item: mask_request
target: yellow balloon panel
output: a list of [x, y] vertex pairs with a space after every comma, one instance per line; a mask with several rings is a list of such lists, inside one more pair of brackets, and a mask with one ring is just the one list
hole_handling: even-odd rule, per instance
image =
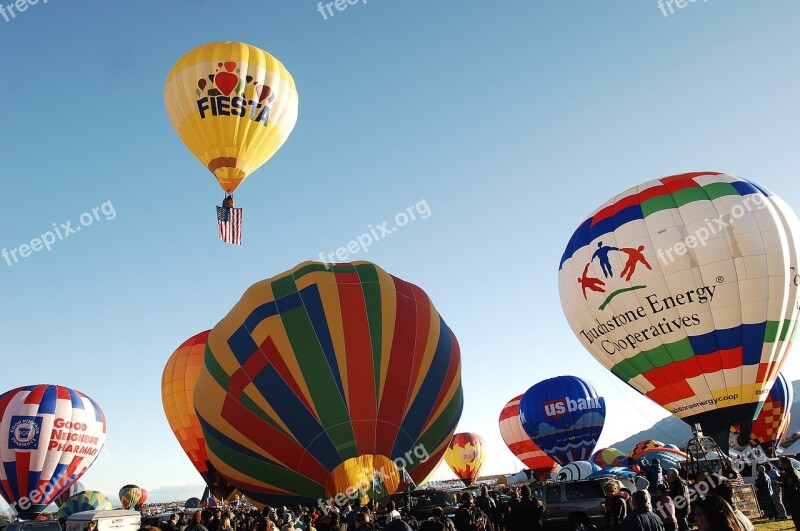
[[282, 64], [267, 52], [251, 45], [235, 42], [215, 42], [198, 47], [183, 56], [169, 72], [165, 89], [165, 104], [170, 121], [186, 146], [215, 176], [224, 191], [233, 192], [246, 177], [270, 159], [286, 140], [296, 124], [299, 99], [293, 78]]

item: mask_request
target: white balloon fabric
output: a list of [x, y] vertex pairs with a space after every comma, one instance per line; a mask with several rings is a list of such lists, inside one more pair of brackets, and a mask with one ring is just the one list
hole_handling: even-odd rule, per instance
[[574, 233], [560, 262], [559, 289], [564, 312], [576, 337], [591, 354], [624, 382], [688, 423], [701, 422], [705, 432], [727, 446], [730, 424], [747, 424], [754, 419], [779, 372], [796, 329], [798, 310], [798, 236], [800, 224], [794, 212], [774, 193], [739, 177], [713, 172], [702, 172], [662, 178], [627, 190], [599, 207]]
[[552, 475], [554, 480], [562, 482], [567, 481], [573, 481], [583, 479], [585, 479], [602, 470], [599, 466], [589, 461], [574, 461], [564, 466]]

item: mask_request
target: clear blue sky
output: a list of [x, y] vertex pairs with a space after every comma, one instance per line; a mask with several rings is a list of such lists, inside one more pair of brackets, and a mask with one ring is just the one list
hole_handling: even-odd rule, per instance
[[[710, 0], [691, 3], [665, 18], [654, 0], [585, 1], [423, 2], [376, 0], [353, 5], [325, 21], [312, 0], [186, 0], [129, 2], [42, 0], [8, 22], [0, 17], [1, 177], [5, 193], [0, 247], [14, 248], [50, 229], [110, 200], [116, 214], [10, 266], [1, 260], [2, 316], [0, 390], [43, 381], [82, 389], [102, 405], [110, 422], [106, 458], [87, 473], [83, 484], [114, 496], [125, 482], [155, 489], [201, 483], [168, 428], [161, 406], [160, 377], [167, 358], [183, 340], [217, 323], [248, 285], [331, 251], [422, 200], [432, 212], [351, 258], [370, 260], [427, 291], [461, 342], [466, 404], [459, 430], [481, 433], [489, 443], [488, 473], [520, 469], [498, 436], [497, 416], [507, 400], [542, 379], [562, 374], [584, 375], [607, 399], [608, 417], [600, 445], [613, 443], [667, 415], [605, 372], [575, 340], [560, 309], [556, 280], [559, 258], [570, 235], [587, 214], [612, 195], [648, 179], [689, 171], [720, 170], [753, 179], [800, 209], [798, 71], [800, 5], [795, 1]], [[183, 146], [163, 111], [163, 84], [172, 64], [192, 47], [214, 40], [242, 40], [276, 55], [294, 75], [301, 98], [297, 129], [278, 154], [241, 187], [236, 199], [245, 209], [245, 246], [236, 248], [217, 242], [213, 207], [223, 195], [214, 180]], [[800, 364], [793, 357], [784, 371], [791, 380], [800, 378]]]

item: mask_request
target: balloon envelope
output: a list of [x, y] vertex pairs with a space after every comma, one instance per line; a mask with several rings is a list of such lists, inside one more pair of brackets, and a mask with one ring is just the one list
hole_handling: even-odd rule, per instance
[[680, 463], [686, 461], [688, 457], [687, 454], [679, 450], [675, 450], [664, 447], [648, 449], [640, 453], [638, 459], [645, 458], [651, 463], [657, 458], [661, 467], [664, 471], [671, 469], [677, 469], [680, 473]]
[[120, 489], [119, 496], [123, 509], [132, 509], [138, 504], [142, 494], [142, 489], [135, 485], [126, 485]]
[[84, 511], [96, 510], [101, 511], [114, 509], [112, 505], [105, 495], [100, 492], [91, 490], [81, 492], [67, 499], [59, 508], [58, 515], [58, 519], [66, 518], [73, 514]]
[[59, 506], [63, 505], [65, 501], [69, 498], [86, 490], [84, 486], [79, 480], [73, 483], [56, 498], [55, 503]]
[[169, 72], [165, 89], [165, 103], [169, 119], [185, 145], [215, 177], [225, 192], [233, 192], [247, 176], [271, 158], [286, 140], [296, 124], [298, 113], [298, 95], [293, 78], [282, 64], [267, 52], [256, 47], [241, 42], [214, 42], [196, 48], [182, 57]]
[[774, 456], [781, 439], [788, 429], [788, 418], [793, 401], [793, 390], [791, 382], [787, 381], [783, 374], [779, 373], [778, 377], [773, 385], [761, 410], [753, 423], [749, 441], [751, 446], [761, 446], [766, 455]]
[[519, 395], [508, 402], [501, 411], [499, 422], [500, 433], [509, 450], [540, 479], [545, 479], [555, 470], [558, 465], [554, 460], [541, 450], [524, 430], [519, 418], [519, 403], [523, 395]]
[[477, 479], [486, 456], [485, 445], [483, 438], [476, 434], [472, 433], [457, 433], [453, 437], [445, 453], [445, 461], [458, 478], [462, 480], [467, 487], [471, 486]]
[[597, 464], [600, 468], [604, 469], [623, 466], [627, 464], [628, 456], [621, 451], [615, 448], [602, 448], [602, 449], [595, 451], [589, 459], [592, 463]]
[[194, 467], [198, 470], [215, 498], [228, 499], [235, 489], [216, 469], [210, 462], [202, 429], [194, 407], [194, 391], [203, 361], [209, 331], [205, 331], [190, 338], [177, 348], [166, 364], [162, 377], [162, 402], [165, 414], [175, 436]]
[[391, 494], [400, 482], [400, 466], [419, 484], [439, 463], [457, 425], [463, 405], [459, 348], [455, 337], [421, 288], [392, 276], [372, 263], [330, 264], [306, 262], [285, 273], [253, 285], [209, 336], [205, 358], [193, 397], [213, 465], [250, 500], [275, 505], [314, 502], [339, 493], [375, 489]]
[[584, 461], [576, 461], [569, 463], [561, 468], [558, 472], [554, 473], [555, 481], [575, 481], [587, 478], [597, 473], [601, 472], [601, 468], [597, 465], [588, 461], [582, 460]]
[[774, 194], [746, 180], [726, 174], [703, 172], [666, 177], [630, 189], [602, 205], [579, 226], [568, 243], [560, 264], [559, 287], [562, 306], [572, 330], [588, 351], [616, 376], [687, 423], [701, 423], [705, 432], [727, 448], [730, 424], [747, 424], [754, 418], [778, 374], [794, 332], [798, 308], [797, 245], [798, 219], [788, 206]]
[[646, 451], [652, 449], [658, 448], [662, 448], [665, 446], [662, 442], [655, 440], [644, 440], [637, 443], [631, 450], [628, 455], [632, 459], [637, 459]]
[[[16, 389], [0, 395], [0, 459], [3, 465], [0, 469], [0, 493], [22, 518], [29, 519], [42, 512], [63, 491], [80, 478], [97, 457], [106, 439], [106, 422], [104, 414], [96, 402], [79, 391], [56, 385], [36, 385]], [[36, 492], [37, 503], [27, 504]], [[19, 499], [25, 507], [16, 504]]]
[[573, 461], [587, 460], [591, 455], [603, 428], [605, 416], [605, 403], [603, 398], [599, 397], [590, 383], [575, 376], [559, 376], [538, 383], [530, 388], [523, 396], [520, 402], [520, 420], [525, 431], [541, 449], [562, 466]]

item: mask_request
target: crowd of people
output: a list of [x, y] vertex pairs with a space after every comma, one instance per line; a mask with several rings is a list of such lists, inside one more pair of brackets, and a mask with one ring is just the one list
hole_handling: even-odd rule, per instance
[[[737, 507], [734, 497], [734, 479], [737, 475], [731, 470], [718, 473], [702, 472], [692, 478], [691, 484], [681, 477], [675, 469], [668, 469], [666, 476], [662, 473], [658, 461], [654, 460], [653, 464], [648, 464], [636, 478], [633, 491], [624, 487], [620, 481], [612, 480], [603, 485], [605, 494], [604, 515], [606, 525], [610, 530], [631, 531], [688, 531], [691, 518], [700, 531], [754, 531], [753, 524]], [[759, 466], [756, 487], [758, 502], [766, 518], [773, 520], [793, 520], [796, 529], [800, 529], [800, 475], [787, 457], [779, 460], [777, 469], [768, 464]]]
[[[265, 507], [262, 511], [251, 507], [206, 508], [193, 513], [176, 513], [158, 526], [148, 525], [143, 528], [148, 531], [504, 531], [525, 531], [541, 529], [546, 503], [538, 498], [527, 484], [490, 491], [485, 485], [477, 497], [466, 491], [457, 498], [458, 507], [455, 511], [449, 506], [435, 507], [428, 517], [417, 520], [407, 506], [396, 506], [393, 501], [362, 504], [356, 501], [341, 507], [331, 505], [283, 507]], [[735, 474], [730, 471], [700, 472], [687, 481], [674, 469], [662, 470], [657, 459], [642, 465], [641, 471], [633, 481], [607, 480], [603, 487], [605, 498], [602, 508], [605, 527], [613, 531], [689, 531], [691, 521], [701, 531], [753, 531], [753, 524], [737, 506], [734, 498]], [[793, 520], [795, 527], [800, 530], [800, 475], [788, 458], [781, 458], [776, 468], [767, 463], [759, 467], [755, 485], [759, 504], [766, 518], [776, 520]]]

